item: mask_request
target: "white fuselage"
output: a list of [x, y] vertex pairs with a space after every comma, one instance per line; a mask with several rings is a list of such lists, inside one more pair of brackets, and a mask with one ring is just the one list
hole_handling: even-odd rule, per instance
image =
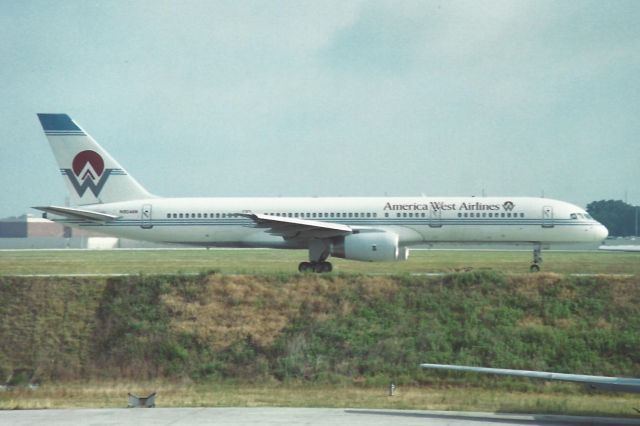
[[287, 239], [256, 226], [253, 220], [239, 214], [253, 213], [347, 225], [355, 229], [374, 229], [398, 234], [401, 247], [433, 242], [514, 243], [598, 242], [607, 237], [607, 229], [578, 207], [562, 201], [540, 198], [510, 197], [384, 197], [371, 198], [359, 197], [355, 198], [158, 198], [81, 206], [85, 209], [117, 216], [116, 220], [102, 224], [68, 220], [63, 222], [115, 236], [150, 241], [216, 247], [245, 247], [308, 248], [308, 241], [297, 239]]

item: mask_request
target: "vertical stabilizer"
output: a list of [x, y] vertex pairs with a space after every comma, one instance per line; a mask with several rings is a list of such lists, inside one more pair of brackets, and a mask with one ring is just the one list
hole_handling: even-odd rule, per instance
[[114, 160], [101, 146], [66, 114], [41, 114], [38, 117], [49, 142], [71, 196], [71, 200], [74, 205], [82, 205], [153, 198], [151, 194], [147, 191]]

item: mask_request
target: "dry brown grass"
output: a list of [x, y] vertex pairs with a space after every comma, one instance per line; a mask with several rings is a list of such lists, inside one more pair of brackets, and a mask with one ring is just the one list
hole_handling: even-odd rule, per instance
[[46, 385], [36, 390], [23, 389], [0, 393], [0, 409], [85, 408], [126, 407], [128, 391], [141, 396], [157, 391], [157, 407], [223, 407], [227, 406], [250, 407], [278, 406], [287, 407], [380, 408], [438, 410], [462, 410], [491, 412], [554, 413], [591, 415], [628, 416], [633, 414], [632, 407], [640, 406], [640, 396], [629, 394], [579, 394], [564, 386], [550, 386], [550, 390], [543, 393], [525, 393], [472, 388], [399, 387], [395, 396], [389, 397], [385, 387], [375, 388], [371, 387], [291, 384], [274, 384], [258, 385], [219, 383], [197, 384], [188, 382], [172, 383], [159, 381], [143, 383], [112, 382], [72, 383], [64, 385]]
[[510, 286], [512, 287], [516, 295], [520, 295], [524, 298], [534, 301], [538, 301], [540, 299], [541, 291], [547, 288], [557, 286], [557, 284], [565, 278], [563, 275], [554, 273], [541, 273], [537, 274], [506, 275]]
[[[337, 311], [344, 315], [351, 311], [350, 302], [338, 296], [348, 281], [338, 277], [327, 279], [315, 276], [295, 278], [285, 284], [274, 282], [275, 278], [269, 279], [262, 278], [258, 279], [250, 275], [211, 275], [200, 286], [196, 303], [191, 300], [191, 294], [182, 294], [174, 289], [171, 293], [163, 296], [163, 301], [171, 312], [171, 328], [177, 332], [187, 332], [197, 337], [200, 341], [216, 350], [224, 349], [239, 339], [249, 338], [256, 344], [263, 347], [273, 343], [287, 324], [301, 312], [317, 320], [327, 319]], [[365, 287], [372, 297], [386, 297], [389, 286], [375, 285]], [[377, 281], [391, 281], [388, 277]]]

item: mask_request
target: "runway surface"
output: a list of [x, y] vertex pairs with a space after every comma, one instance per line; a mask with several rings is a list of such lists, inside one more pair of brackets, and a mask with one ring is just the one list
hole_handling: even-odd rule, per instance
[[130, 426], [153, 425], [179, 426], [186, 425], [289, 425], [334, 426], [338, 425], [369, 426], [383, 425], [406, 426], [421, 425], [419, 426], [505, 425], [640, 425], [640, 419], [588, 418], [584, 417], [540, 415], [517, 415], [464, 412], [347, 409], [287, 408], [153, 408], [151, 409], [65, 409], [0, 411], [0, 425], [22, 426], [40, 424], [55, 426], [80, 425], [95, 425], [106, 426], [115, 425]]

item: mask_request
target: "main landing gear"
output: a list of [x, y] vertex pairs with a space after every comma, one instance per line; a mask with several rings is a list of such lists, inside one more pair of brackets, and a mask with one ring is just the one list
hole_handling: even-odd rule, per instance
[[530, 267], [530, 271], [533, 272], [539, 272], [540, 270], [540, 265], [542, 262], [541, 249], [541, 245], [540, 243], [536, 243], [535, 245], [534, 243], [533, 258], [533, 262], [531, 266]]
[[303, 273], [310, 272], [323, 273], [327, 273], [332, 271], [332, 264], [329, 262], [323, 261], [321, 262], [301, 262], [298, 268], [299, 272]]
[[309, 242], [309, 262], [300, 262], [298, 269], [301, 273], [309, 272], [327, 273], [332, 271], [332, 264], [326, 261], [330, 253], [330, 241], [319, 239], [314, 239]]

